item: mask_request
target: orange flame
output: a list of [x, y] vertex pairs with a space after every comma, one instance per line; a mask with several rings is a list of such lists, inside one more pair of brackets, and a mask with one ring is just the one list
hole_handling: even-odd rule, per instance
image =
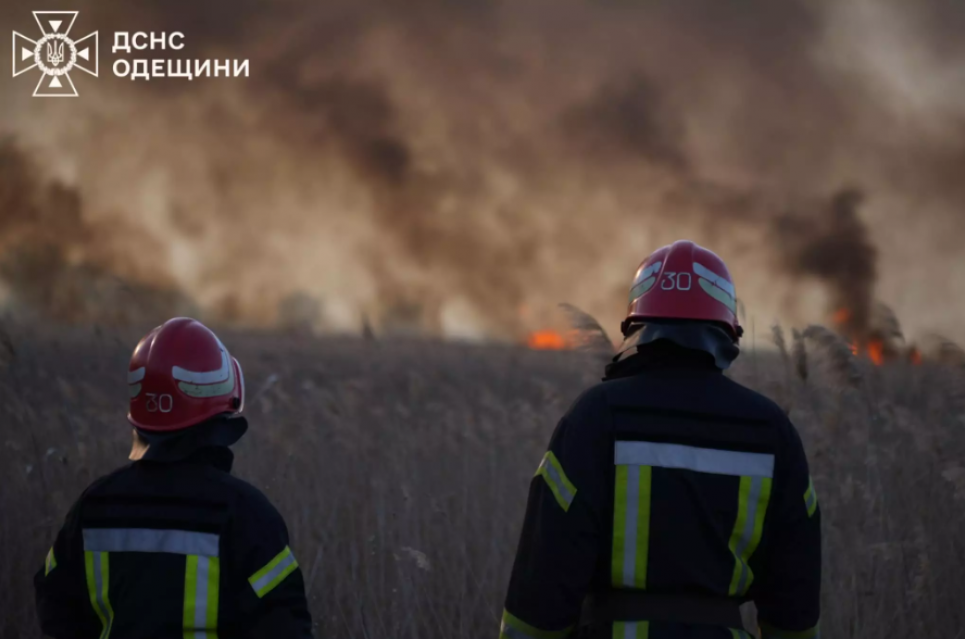
[[905, 357], [914, 365], [920, 365], [923, 359], [919, 350], [913, 346], [909, 350], [898, 351], [893, 344], [888, 348], [889, 344], [880, 336], [872, 337], [866, 340], [857, 338], [849, 331], [847, 325], [853, 318], [853, 313], [848, 307], [842, 307], [833, 312], [832, 320], [847, 341], [851, 352], [855, 357], [865, 356], [876, 366], [883, 366], [888, 361], [901, 357]]
[[916, 347], [913, 347], [909, 353], [909, 359], [912, 364], [916, 366], [921, 365], [923, 360], [921, 353]]
[[564, 336], [557, 332], [552, 330], [541, 330], [530, 334], [527, 341], [528, 348], [539, 350], [562, 350], [568, 348], [568, 343]]
[[850, 310], [846, 308], [841, 308], [834, 312], [833, 316], [833, 320], [835, 324], [840, 326], [846, 324], [851, 318], [852, 314]]

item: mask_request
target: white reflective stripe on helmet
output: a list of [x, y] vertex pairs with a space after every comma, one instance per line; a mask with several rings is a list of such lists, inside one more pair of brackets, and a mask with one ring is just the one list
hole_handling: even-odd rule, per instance
[[662, 261], [657, 261], [652, 264], [641, 271], [635, 279], [633, 285], [634, 286], [659, 272], [662, 265]]
[[234, 367], [229, 365], [229, 375], [226, 381], [213, 384], [195, 384], [182, 381], [178, 383], [178, 388], [187, 395], [198, 398], [205, 398], [222, 396], [232, 393], [235, 388], [235, 380]]
[[732, 283], [722, 276], [715, 273], [698, 263], [694, 262], [693, 267], [694, 273], [703, 278], [708, 280], [728, 293], [732, 299], [736, 297], [736, 290]]
[[178, 366], [172, 367], [172, 375], [176, 380], [201, 385], [219, 383], [228, 380], [231, 373], [231, 363], [227, 351], [219, 340], [219, 345], [221, 353], [222, 364], [220, 368], [213, 371], [197, 372], [188, 370]]

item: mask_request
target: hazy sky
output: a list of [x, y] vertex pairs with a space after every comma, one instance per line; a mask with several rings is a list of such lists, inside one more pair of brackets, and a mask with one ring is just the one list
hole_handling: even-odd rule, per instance
[[[13, 134], [0, 155], [0, 242], [9, 297], [65, 313], [62, 297], [37, 291], [106, 286], [110, 280], [177, 290], [199, 303], [206, 315], [266, 325], [276, 320], [280, 300], [298, 291], [321, 301], [326, 326], [358, 330], [363, 312], [378, 324], [388, 317], [405, 317], [436, 333], [515, 337], [549, 322], [556, 302], [568, 301], [594, 314], [615, 334], [634, 270], [652, 249], [683, 236], [705, 243], [730, 263], [740, 296], [761, 333], [775, 318], [798, 324], [825, 318], [830, 307], [846, 302], [860, 313], [878, 299], [892, 306], [910, 333], [937, 331], [965, 339], [965, 213], [965, 4], [951, 0], [796, 2], [690, 0], [577, 2], [562, 0], [368, 2], [101, 0], [74, 3], [81, 11], [72, 36], [100, 30], [101, 77], [74, 74], [81, 97], [62, 101], [29, 98], [38, 76], [0, 77], [0, 134]], [[250, 78], [132, 81], [112, 77], [111, 33], [116, 30], [185, 32], [185, 50], [153, 52], [154, 57], [250, 59]], [[0, 7], [0, 27], [35, 36], [30, 1], [8, 0]]]

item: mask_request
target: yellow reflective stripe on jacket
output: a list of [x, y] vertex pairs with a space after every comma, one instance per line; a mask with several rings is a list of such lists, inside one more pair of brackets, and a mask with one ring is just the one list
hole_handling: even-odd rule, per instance
[[99, 639], [107, 639], [110, 634], [114, 616], [109, 599], [109, 556], [108, 552], [85, 551], [86, 580], [90, 602], [102, 624], [102, 632]]
[[186, 560], [183, 613], [183, 623], [184, 639], [217, 639], [217, 633], [220, 577], [220, 561], [218, 557], [187, 555]]
[[541, 475], [552, 492], [556, 500], [564, 511], [568, 511], [577, 492], [576, 488], [567, 477], [558, 459], [552, 451], [548, 451], [544, 456], [537, 470], [536, 475]]
[[646, 588], [649, 544], [652, 467], [635, 465], [616, 465], [615, 475], [613, 537], [611, 561], [611, 582], [614, 587]]
[[790, 631], [777, 628], [761, 621], [760, 626], [762, 634], [762, 639], [820, 639], [820, 628], [818, 624], [809, 629], [801, 631]]
[[612, 639], [649, 639], [649, 621], [641, 621], [639, 622], [614, 622], [612, 629]]
[[813, 481], [809, 476], [809, 482], [808, 487], [804, 494], [804, 500], [809, 517], [812, 517], [816, 511], [818, 504], [816, 492], [813, 485]]
[[550, 631], [542, 630], [530, 625], [504, 610], [501, 623], [499, 639], [563, 639], [569, 635], [573, 627], [571, 627], [558, 631]]
[[729, 589], [729, 595], [742, 595], [746, 593], [753, 581], [753, 572], [748, 564], [761, 539], [764, 521], [772, 486], [771, 477], [751, 476], [742, 476], [740, 482], [737, 516], [729, 544], [730, 549], [736, 560]]
[[257, 596], [262, 598], [274, 589], [290, 574], [299, 567], [291, 549], [287, 546], [266, 565], [248, 579]]
[[752, 635], [742, 629], [738, 629], [730, 628], [731, 635], [731, 639], [753, 639]]
[[51, 571], [55, 569], [57, 565], [54, 553], [53, 546], [49, 550], [45, 560], [45, 577], [50, 574]]

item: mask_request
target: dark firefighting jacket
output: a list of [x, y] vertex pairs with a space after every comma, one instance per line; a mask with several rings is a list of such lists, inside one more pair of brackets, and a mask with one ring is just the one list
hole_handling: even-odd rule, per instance
[[528, 506], [503, 614], [501, 639], [548, 639], [571, 636], [665, 639], [750, 637], [741, 627], [691, 623], [685, 610], [677, 619], [622, 618], [587, 627], [581, 619], [581, 606], [588, 597], [654, 598], [742, 603], [753, 599], [765, 639], [818, 637], [821, 556], [819, 507], [800, 438], [782, 410], [768, 399], [726, 378], [709, 355], [660, 341], [608, 369], [607, 379], [584, 393], [560, 421], [530, 487]]
[[141, 459], [91, 484], [71, 510], [35, 581], [38, 616], [44, 634], [57, 639], [209, 638], [300, 639], [312, 637], [302, 575], [289, 544], [288, 531], [280, 515], [260, 491], [229, 474], [233, 456], [228, 447], [203, 447], [174, 462]]

